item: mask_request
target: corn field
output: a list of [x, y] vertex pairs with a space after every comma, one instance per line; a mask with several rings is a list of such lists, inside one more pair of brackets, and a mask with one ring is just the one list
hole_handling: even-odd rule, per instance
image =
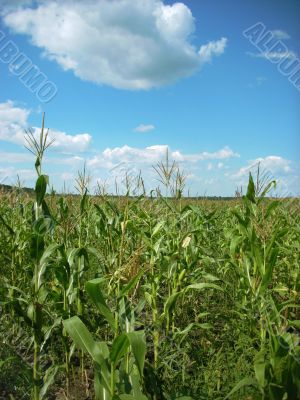
[[179, 400], [258, 399], [295, 400], [300, 398], [300, 278], [300, 204], [298, 199], [276, 199], [266, 196], [276, 183], [249, 176], [247, 194], [234, 200], [221, 202], [190, 200], [181, 196], [184, 178], [169, 160], [154, 167], [164, 190], [151, 197], [145, 196], [142, 183], [139, 194], [132, 196], [129, 189], [125, 196], [109, 196], [103, 191], [89, 195], [87, 172], [80, 173], [76, 182], [79, 195], [59, 195], [47, 192], [49, 177], [43, 173], [43, 155], [49, 144], [43, 127], [39, 140], [28, 134], [28, 148], [36, 157], [35, 167], [37, 176], [34, 194], [24, 193], [21, 188], [1, 194], [0, 215], [0, 399], [20, 399]]

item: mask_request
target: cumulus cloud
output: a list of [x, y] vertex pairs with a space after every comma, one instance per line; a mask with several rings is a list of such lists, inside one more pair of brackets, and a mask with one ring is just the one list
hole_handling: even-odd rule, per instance
[[226, 38], [210, 42], [201, 46], [199, 51], [191, 41], [191, 36], [195, 30], [195, 21], [191, 11], [185, 4], [178, 2], [171, 5], [164, 4], [162, 0], [90, 0], [86, 1], [72, 0], [61, 2], [57, 0], [47, 1], [38, 0], [35, 7], [25, 6], [6, 10], [3, 16], [4, 23], [16, 33], [29, 35], [32, 43], [42, 49], [46, 58], [56, 61], [64, 70], [72, 70], [76, 76], [82, 79], [122, 89], [148, 89], [172, 83], [178, 79], [192, 75], [205, 63], [224, 52], [227, 42]]
[[[218, 160], [223, 160], [223, 164], [229, 162], [231, 158], [239, 156], [235, 152], [228, 147], [212, 152], [203, 152], [187, 153], [180, 150], [173, 149], [167, 145], [158, 144], [142, 148], [133, 147], [126, 145], [121, 147], [107, 148], [101, 152], [93, 156], [87, 160], [87, 167], [92, 171], [94, 177], [105, 177], [107, 185], [113, 193], [117, 181], [121, 189], [129, 179], [135, 182], [137, 176], [141, 173], [147, 190], [155, 188], [158, 183], [158, 177], [153, 168], [159, 162], [165, 162], [167, 151], [170, 164], [175, 161], [187, 177], [187, 186], [193, 193], [197, 193], [199, 183], [201, 179], [201, 190], [205, 187], [202, 177], [215, 172], [213, 171], [207, 171], [207, 160], [217, 165]], [[210, 188], [212, 193], [218, 190], [215, 186], [214, 188]]]
[[208, 62], [212, 62], [211, 61], [214, 56], [218, 56], [224, 53], [225, 49], [227, 45], [227, 38], [224, 37], [217, 41], [214, 41], [208, 43], [208, 44], [200, 46], [199, 55], [202, 63]]
[[291, 165], [291, 161], [284, 158], [280, 156], [275, 156], [271, 155], [264, 158], [262, 157], [249, 161], [247, 166], [241, 167], [236, 173], [231, 176], [234, 178], [240, 178], [248, 176], [250, 172], [257, 169], [259, 164], [261, 169], [262, 170], [269, 174], [276, 176], [289, 173], [292, 171]]
[[82, 157], [74, 155], [75, 156], [67, 157], [66, 156], [60, 157], [52, 157], [50, 158], [46, 156], [45, 159], [45, 161], [50, 163], [53, 164], [68, 166], [73, 167], [77, 167], [77, 169], [80, 165], [84, 165], [85, 159]]
[[236, 157], [240, 157], [240, 155], [227, 146], [223, 147], [225, 148], [219, 150], [215, 152], [203, 152], [192, 154], [187, 155], [186, 154], [185, 159], [191, 161], [214, 160], [217, 160], [228, 159]]
[[[57, 130], [49, 129], [49, 140], [51, 141], [53, 140], [52, 148], [62, 151], [73, 153], [74, 152], [83, 152], [87, 150], [91, 142], [92, 138], [90, 134], [86, 133], [78, 134], [74, 135], [70, 135], [62, 131]], [[41, 128], [34, 127], [33, 130], [35, 135], [38, 136]]]
[[182, 163], [194, 163], [205, 160], [212, 160], [229, 159], [233, 157], [237, 157], [240, 156], [228, 147], [224, 147], [224, 148], [215, 152], [202, 152], [191, 154], [185, 154], [178, 150], [171, 150], [168, 145], [155, 145], [144, 148], [134, 148], [126, 145], [122, 147], [108, 148], [101, 153], [88, 160], [88, 166], [106, 168], [113, 168], [120, 164], [152, 165], [165, 158], [168, 150], [169, 159]]
[[[10, 100], [0, 104], [0, 140], [10, 142], [21, 145], [26, 145], [25, 134], [26, 130], [30, 127], [28, 120], [31, 111], [16, 105]], [[83, 133], [74, 135], [70, 135], [62, 131], [49, 129], [49, 140], [54, 140], [52, 148], [59, 150], [57, 151], [80, 152], [87, 150], [91, 142], [92, 138], [88, 133]], [[37, 138], [40, 132], [40, 127], [32, 127], [32, 131]]]
[[248, 161], [247, 165], [242, 167], [234, 173], [224, 173], [228, 178], [238, 186], [243, 186], [245, 190], [248, 182], [249, 173], [251, 172], [255, 177], [256, 175], [258, 165], [260, 165], [261, 176], [267, 177], [267, 180], [275, 180], [277, 184], [276, 189], [272, 194], [275, 194], [283, 197], [290, 196], [299, 196], [298, 181], [299, 183], [299, 164], [280, 156], [271, 155], [266, 157], [260, 157], [256, 159]]
[[138, 125], [134, 130], [136, 132], [145, 133], [151, 131], [155, 129], [155, 126], [151, 124], [146, 124], [148, 125], [142, 124]]

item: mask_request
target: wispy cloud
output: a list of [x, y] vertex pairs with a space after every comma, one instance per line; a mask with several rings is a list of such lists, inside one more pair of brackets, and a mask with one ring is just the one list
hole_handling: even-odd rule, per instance
[[271, 60], [275, 60], [288, 59], [292, 59], [297, 57], [297, 55], [295, 52], [291, 51], [275, 52], [270, 51], [266, 51], [260, 53], [246, 52], [246, 54], [254, 58], [261, 58]]
[[290, 35], [286, 32], [282, 30], [278, 29], [274, 30], [272, 30], [271, 33], [272, 33], [274, 38], [278, 40], [285, 40], [290, 39]]
[[249, 83], [248, 86], [249, 88], [253, 88], [261, 86], [267, 79], [266, 77], [261, 76], [257, 76], [254, 83]]
[[155, 129], [155, 126], [151, 124], [141, 124], [137, 126], [134, 130], [135, 132], [144, 133], [152, 131]]

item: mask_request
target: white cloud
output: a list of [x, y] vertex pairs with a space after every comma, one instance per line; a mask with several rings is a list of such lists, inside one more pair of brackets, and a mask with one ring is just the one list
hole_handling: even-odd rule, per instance
[[32, 162], [35, 160], [34, 159], [33, 155], [28, 153], [14, 152], [0, 152], [0, 161], [1, 163], [10, 164], [14, 164], [23, 163]]
[[24, 168], [16, 168], [13, 166], [9, 167], [5, 166], [5, 167], [0, 165], [0, 183], [3, 184], [13, 185], [16, 184], [17, 180], [17, 176], [19, 176], [23, 185], [25, 183], [24, 181], [28, 180], [32, 181], [36, 176], [36, 172], [32, 169]]
[[85, 159], [82, 157], [74, 155], [75, 156], [66, 157], [65, 153], [64, 153], [59, 157], [55, 157], [51, 155], [51, 157], [45, 156], [44, 159], [45, 162], [52, 165], [62, 165], [71, 167], [76, 168], [80, 167], [79, 166], [84, 164]]
[[292, 51], [288, 51], [276, 52], [264, 51], [266, 52], [257, 53], [247, 52], [246, 54], [254, 58], [261, 58], [275, 61], [278, 60], [278, 61], [286, 58], [287, 59], [293, 59], [297, 57], [297, 55], [296, 53]]
[[212, 60], [213, 56], [218, 56], [224, 53], [225, 49], [227, 45], [227, 38], [224, 38], [224, 37], [217, 41], [212, 41], [207, 44], [200, 47], [199, 54], [202, 63], [209, 62]]
[[206, 160], [212, 160], [229, 159], [233, 157], [237, 157], [240, 156], [228, 147], [224, 147], [224, 148], [215, 152], [202, 152], [191, 154], [185, 154], [178, 150], [171, 150], [168, 145], [155, 145], [144, 148], [135, 148], [126, 145], [122, 147], [108, 148], [98, 155], [96, 155], [88, 161], [88, 166], [104, 168], [113, 168], [121, 164], [134, 164], [138, 166], [141, 165], [152, 165], [162, 160], [166, 157], [166, 152], [168, 151], [170, 160], [174, 160], [181, 163], [194, 163]]
[[76, 177], [73, 173], [67, 172], [63, 172], [60, 177], [64, 181], [71, 181], [73, 184], [74, 182], [76, 178]]
[[[28, 109], [22, 108], [16, 105], [13, 101], [7, 100], [9, 101], [0, 104], [0, 140], [10, 142], [21, 145], [26, 145], [25, 136], [25, 132], [30, 126], [28, 120], [31, 111]], [[86, 151], [91, 143], [92, 137], [87, 133], [83, 133], [74, 135], [70, 135], [64, 132], [57, 130], [49, 129], [49, 139], [54, 141], [52, 148], [59, 150], [57, 151], [78, 152]], [[33, 127], [32, 130], [34, 135], [38, 136], [40, 131], [39, 127]]]
[[300, 193], [298, 188], [299, 176], [299, 164], [293, 163], [292, 161], [279, 156], [270, 155], [266, 157], [260, 157], [254, 160], [250, 160], [247, 165], [242, 167], [234, 173], [225, 173], [226, 176], [238, 186], [243, 186], [245, 191], [248, 183], [249, 172], [256, 176], [258, 164], [260, 166], [261, 176], [265, 176], [268, 181], [275, 180], [276, 182], [276, 190], [271, 193], [282, 197], [291, 196], [299, 196]]
[[[57, 130], [49, 129], [49, 140], [54, 140], [53, 145], [52, 143], [52, 148], [70, 153], [77, 152], [83, 152], [87, 150], [91, 142], [92, 138], [90, 134], [86, 133], [78, 134], [74, 135], [70, 135], [62, 131]], [[33, 128], [33, 129], [36, 136], [39, 136], [40, 128]]]
[[155, 163], [161, 159], [166, 153], [168, 146], [164, 145], [160, 145], [150, 146], [143, 149], [135, 148], [125, 145], [121, 147], [107, 148], [101, 153], [88, 160], [88, 166], [99, 167], [111, 169], [115, 167], [120, 164], [148, 164]]
[[148, 125], [142, 124], [138, 125], [134, 130], [136, 132], [144, 133], [147, 132], [151, 131], [155, 129], [155, 126], [151, 124], [146, 124]]
[[123, 89], [147, 89], [161, 86], [191, 75], [205, 63], [210, 62], [213, 56], [218, 56], [224, 52], [227, 42], [225, 38], [202, 45], [198, 51], [191, 41], [191, 36], [195, 29], [195, 21], [190, 9], [184, 4], [179, 2], [171, 5], [165, 5], [162, 0], [101, 0], [89, 1], [69, 0], [64, 2], [39, 0], [36, 7], [25, 7], [5, 10], [4, 23], [16, 33], [29, 35], [32, 43], [42, 49], [47, 58], [55, 61], [65, 70], [72, 70], [76, 76], [82, 79]]
[[272, 156], [262, 157], [249, 161], [247, 166], [241, 168], [234, 174], [232, 176], [234, 179], [248, 176], [250, 172], [256, 171], [259, 164], [261, 169], [261, 170], [276, 177], [282, 174], [286, 174], [292, 172], [291, 165], [291, 161], [284, 158], [280, 156]]
[[[87, 160], [87, 167], [92, 171], [96, 180], [105, 178], [110, 191], [114, 192], [115, 182], [117, 182], [120, 190], [124, 189], [125, 174], [133, 183], [140, 172], [143, 177], [147, 190], [151, 190], [159, 185], [158, 176], [152, 167], [157, 165], [160, 161], [165, 162], [167, 150], [170, 164], [175, 160], [187, 177], [187, 189], [191, 189], [194, 194], [199, 190], [198, 186], [201, 182], [201, 190], [204, 190], [205, 185], [209, 186], [209, 181], [204, 182], [203, 178], [215, 171], [207, 172], [207, 160], [212, 162], [220, 160], [226, 161], [239, 155], [228, 147], [213, 152], [204, 152], [186, 153], [179, 150], [174, 150], [167, 145], [154, 145], [142, 148], [131, 147], [127, 145], [121, 147], [107, 148], [103, 151]], [[218, 185], [215, 187], [216, 181], [214, 181], [214, 187], [206, 188], [211, 194], [219, 193]], [[232, 193], [234, 192], [234, 188], [232, 188]], [[232, 181], [228, 182], [232, 185]]]
[[203, 152], [194, 154], [186, 155], [185, 158], [190, 161], [213, 160], [217, 160], [226, 159], [237, 157], [241, 157], [240, 156], [239, 154], [235, 152], [227, 146], [224, 147], [224, 148], [215, 152]]
[[283, 40], [290, 39], [290, 35], [286, 32], [282, 30], [276, 29], [278, 30], [272, 30], [271, 33], [272, 33], [274, 38], [278, 40]]

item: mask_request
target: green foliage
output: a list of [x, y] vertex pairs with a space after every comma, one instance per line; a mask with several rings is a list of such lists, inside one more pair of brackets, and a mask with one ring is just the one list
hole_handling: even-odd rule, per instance
[[[27, 138], [29, 148], [35, 154], [37, 177], [34, 196], [13, 191], [2, 196], [0, 206], [0, 374], [0, 397], [9, 398], [125, 399], [181, 400], [196, 399], [247, 399], [294, 400], [300, 397], [299, 309], [300, 275], [299, 271], [300, 237], [299, 200], [275, 200], [266, 196], [275, 184], [250, 175], [246, 195], [234, 201], [217, 203], [184, 199], [181, 195], [184, 179], [176, 164], [167, 160], [156, 167], [159, 180], [165, 187], [166, 195], [173, 194], [175, 198], [163, 197], [158, 189], [156, 198], [146, 198], [140, 176], [136, 189], [126, 180], [127, 196], [111, 198], [103, 192], [98, 196], [89, 196], [89, 175], [84, 170], [76, 180], [79, 196], [64, 196], [47, 195], [48, 177], [42, 171], [43, 154], [48, 145], [43, 123], [39, 140], [30, 133]], [[133, 199], [129, 194], [139, 190], [143, 193]]]

